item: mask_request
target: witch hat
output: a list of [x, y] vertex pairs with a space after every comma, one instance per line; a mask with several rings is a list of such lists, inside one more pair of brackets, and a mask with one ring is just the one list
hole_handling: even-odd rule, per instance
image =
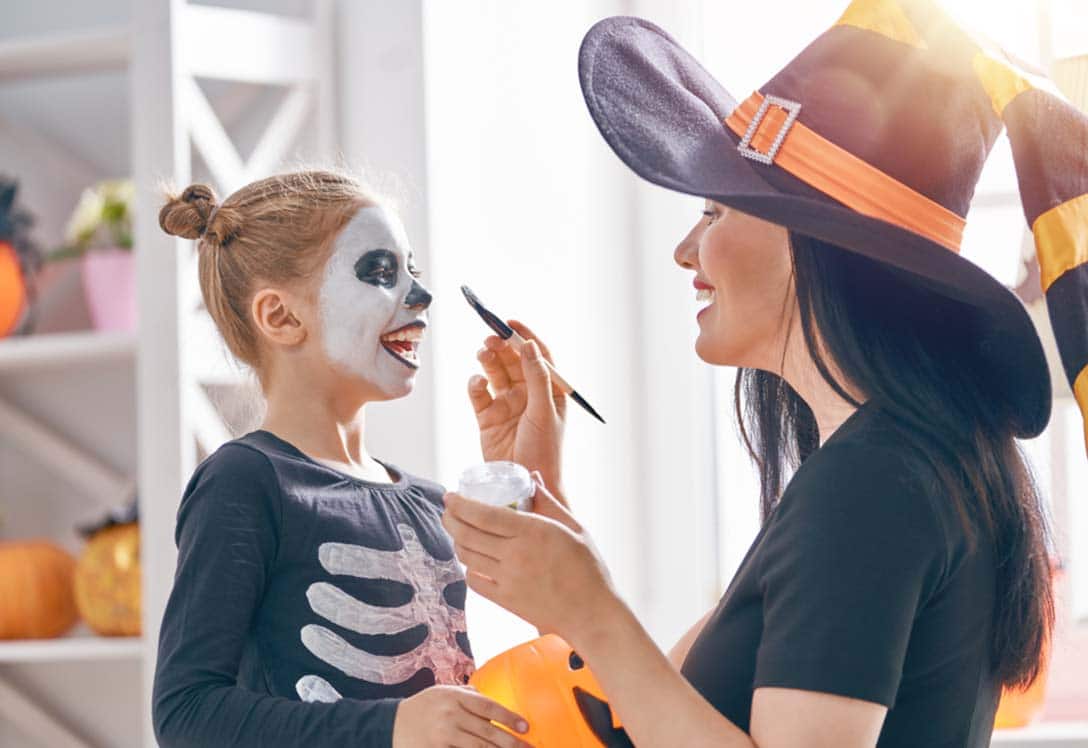
[[1046, 427], [1051, 410], [1051, 386], [1041, 342], [1024, 306], [1008, 288], [958, 253], [966, 214], [986, 157], [1006, 121], [1009, 125], [1025, 210], [1039, 238], [1039, 218], [1056, 209], [1061, 216], [1043, 222], [1039, 251], [1051, 312], [1066, 368], [1082, 410], [1088, 413], [1088, 167], [1088, 122], [1041, 79], [966, 32], [931, 0], [854, 0], [834, 26], [818, 37], [760, 89], [739, 103], [692, 56], [657, 26], [639, 18], [615, 17], [598, 22], [583, 39], [579, 62], [580, 83], [591, 115], [606, 141], [632, 170], [654, 184], [715, 201], [906, 271], [910, 279], [959, 302], [977, 319], [976, 354], [992, 374], [994, 392], [1018, 437], [1035, 437]]

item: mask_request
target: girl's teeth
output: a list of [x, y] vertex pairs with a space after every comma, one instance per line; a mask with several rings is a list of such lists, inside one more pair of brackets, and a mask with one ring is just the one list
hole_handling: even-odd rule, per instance
[[713, 301], [715, 297], [715, 291], [712, 289], [697, 289], [696, 300], [701, 302], [704, 301]]
[[415, 365], [417, 365], [419, 361], [417, 349], [418, 344], [414, 342], [392, 341], [386, 341], [390, 344], [385, 347], [398, 357]]
[[385, 335], [382, 339], [386, 341], [394, 341], [417, 342], [421, 340], [422, 336], [422, 332], [417, 326]]

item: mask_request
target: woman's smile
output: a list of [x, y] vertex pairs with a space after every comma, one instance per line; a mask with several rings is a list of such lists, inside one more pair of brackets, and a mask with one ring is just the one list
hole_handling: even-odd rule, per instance
[[697, 291], [696, 296], [696, 300], [700, 302], [706, 301], [710, 302], [697, 313], [697, 319], [701, 317], [714, 303], [716, 296], [716, 289], [712, 286], [703, 282], [696, 278], [694, 281], [694, 286]]

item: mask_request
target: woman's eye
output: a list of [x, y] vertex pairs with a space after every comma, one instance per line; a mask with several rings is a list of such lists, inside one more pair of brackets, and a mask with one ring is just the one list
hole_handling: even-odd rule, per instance
[[715, 211], [709, 210], [703, 210], [702, 215], [706, 217], [708, 223], [712, 223], [717, 214]]

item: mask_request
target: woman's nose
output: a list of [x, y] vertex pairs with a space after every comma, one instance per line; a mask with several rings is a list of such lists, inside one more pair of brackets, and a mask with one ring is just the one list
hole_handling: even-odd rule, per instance
[[433, 300], [431, 294], [421, 285], [414, 279], [412, 285], [405, 299], [405, 305], [410, 308], [420, 308], [425, 309], [429, 307]]
[[692, 239], [693, 232], [687, 235], [678, 245], [674, 251], [674, 261], [681, 267], [687, 269], [697, 269], [698, 253], [698, 243]]

